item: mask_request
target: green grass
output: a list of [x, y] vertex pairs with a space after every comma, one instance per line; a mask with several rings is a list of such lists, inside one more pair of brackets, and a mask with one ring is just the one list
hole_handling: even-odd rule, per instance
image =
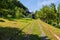
[[[19, 20], [18, 21], [16, 20], [16, 21], [10, 21], [11, 20], [3, 19], [3, 18], [0, 18], [1, 20], [4, 20], [5, 22], [0, 22], [0, 40], [8, 40], [8, 39], [11, 39], [11, 40], [24, 40], [24, 37], [25, 37], [26, 31], [28, 31], [30, 23], [32, 23], [32, 20], [31, 19], [28, 20], [29, 22], [26, 22], [27, 20], [26, 19], [21, 19]], [[23, 30], [20, 29], [24, 28]], [[23, 30], [25, 30], [23, 31]], [[22, 21], [22, 22], [21, 22]], [[25, 28], [26, 27], [26, 28]], [[26, 30], [27, 29], [27, 30]]]
[[32, 34], [35, 34], [39, 36], [41, 35], [40, 28], [37, 23], [34, 23], [34, 28], [33, 26]]
[[[37, 22], [38, 21], [40, 20], [36, 20], [28, 18], [18, 19], [13, 20], [15, 21], [11, 21], [6, 19], [0, 18], [0, 20], [4, 20], [6, 22], [0, 22], [0, 34], [1, 40], [7, 39], [10, 37], [13, 37], [13, 40], [23, 40], [25, 35], [30, 29], [30, 27], [31, 27], [33, 22], [34, 22], [34, 26], [33, 26], [31, 31], [33, 32], [30, 34], [29, 35], [31, 40], [36, 40], [34, 39], [38, 40], [36, 39], [40, 40], [41, 35], [40, 28]], [[55, 33], [60, 36], [60, 29], [56, 28], [45, 23], [41, 21], [40, 21], [43, 26], [47, 26], [45, 27], [47, 28], [43, 27], [44, 32], [45, 30], [46, 36], [47, 36], [52, 40], [56, 40], [55, 37], [46, 29], [49, 29]], [[15, 33], [20, 32], [17, 34]], [[23, 29], [23, 30], [20, 29], [24, 28]], [[16, 37], [15, 38], [15, 36], [16, 36]], [[3, 39], [3, 38], [4, 38], [5, 39]]]
[[15, 21], [21, 22], [23, 22], [27, 23], [32, 21], [34, 19], [28, 18], [24, 18], [20, 19], [17, 20], [16, 18]]
[[[11, 27], [21, 28], [28, 24], [32, 22], [32, 19], [27, 20], [25, 19], [21, 19], [17, 20], [17, 18], [15, 21], [11, 21], [6, 19], [0, 18], [0, 20], [4, 20], [6, 22], [0, 22], [0, 26], [6, 27], [10, 26]], [[21, 23], [21, 21], [22, 21], [22, 22]], [[28, 21], [30, 22], [27, 22]]]
[[[50, 32], [51, 30], [54, 34], [58, 35], [60, 33], [59, 31], [60, 30], [48, 24], [43, 22], [40, 20], [40, 24], [43, 25], [43, 29], [48, 37], [52, 40], [57, 40], [57, 38]], [[50, 30], [50, 31], [49, 32], [49, 30]], [[57, 33], [58, 31], [58, 34]]]
[[25, 27], [27, 28], [24, 28], [23, 32], [27, 33], [32, 24], [31, 22], [30, 24]]

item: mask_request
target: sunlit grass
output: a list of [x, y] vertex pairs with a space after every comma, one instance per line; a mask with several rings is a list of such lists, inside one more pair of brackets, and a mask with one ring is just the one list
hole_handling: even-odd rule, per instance
[[26, 26], [27, 27], [23, 29], [23, 32], [27, 33], [28, 31], [29, 33], [29, 30], [32, 24], [32, 21], [30, 24]]
[[[43, 29], [44, 29], [45, 32], [46, 34], [51, 40], [57, 40], [54, 36], [50, 31], [52, 31], [55, 34], [57, 35], [60, 34], [60, 31], [59, 31], [60, 29], [54, 27], [46, 23], [45, 23], [44, 22], [40, 20], [40, 24], [42, 24], [44, 27]], [[50, 31], [49, 31], [50, 30]]]
[[[32, 21], [32, 20], [28, 22], [26, 22], [27, 20], [26, 21], [22, 19], [18, 21], [17, 20], [15, 21], [10, 21], [6, 19], [0, 18], [0, 20], [6, 21], [4, 22], [0, 22], [0, 26], [5, 27], [10, 27], [21, 28], [23, 27]], [[22, 22], [20, 21], [23, 20]]]
[[[17, 19], [19, 20], [15, 19], [14, 21], [11, 21], [7, 19], [0, 18], [0, 20], [4, 20], [6, 22], [0, 22], [0, 26], [2, 27], [6, 27], [17, 28], [21, 29], [24, 28], [22, 31], [26, 33], [30, 31], [29, 30], [33, 33], [30, 34], [35, 34], [39, 36], [41, 36], [40, 28], [37, 22], [38, 21], [39, 22], [39, 20], [36, 21], [36, 20], [31, 19], [27, 18], [23, 19], [25, 18], [21, 19]], [[43, 22], [43, 21], [40, 20], [40, 24], [41, 24], [46, 27], [43, 27], [44, 32], [45, 30], [46, 36], [47, 36], [52, 40], [58, 40], [53, 36], [54, 35], [49, 32], [49, 30], [50, 30], [57, 35], [60, 36], [60, 29], [54, 27], [48, 24]], [[34, 21], [34, 26], [33, 26], [31, 31], [30, 28], [32, 25]]]
[[36, 22], [35, 21], [34, 26], [32, 32], [32, 34], [35, 34], [39, 36], [41, 35], [40, 28]]
[[55, 27], [43, 22], [46, 26], [47, 25], [46, 27], [50, 29], [59, 36], [60, 36], [60, 29]]

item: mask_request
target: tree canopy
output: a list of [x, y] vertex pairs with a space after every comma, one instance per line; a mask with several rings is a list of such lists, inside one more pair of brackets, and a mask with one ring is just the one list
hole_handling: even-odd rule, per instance
[[28, 10], [29, 13], [28, 7], [27, 9], [20, 1], [16, 0], [0, 0], [0, 17], [7, 18], [20, 18], [25, 17], [29, 15], [26, 10]]
[[43, 6], [40, 10], [35, 12], [36, 18], [39, 18], [47, 23], [55, 26], [59, 26], [60, 20], [60, 3], [56, 9], [56, 5], [54, 3], [50, 3], [52, 4], [48, 6], [48, 5]]

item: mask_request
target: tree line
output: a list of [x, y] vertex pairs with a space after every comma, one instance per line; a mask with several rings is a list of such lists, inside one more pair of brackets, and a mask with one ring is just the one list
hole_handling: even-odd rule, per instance
[[21, 18], [25, 18], [29, 17], [30, 18], [35, 18], [33, 19], [38, 18], [39, 18], [45, 22], [52, 25], [60, 28], [60, 23], [59, 25], [60, 21], [60, 5], [59, 3], [57, 9], [56, 6], [54, 3], [50, 3], [52, 4], [48, 6], [48, 5], [43, 6], [40, 10], [35, 12], [35, 14], [34, 14], [30, 12], [29, 12], [28, 8], [23, 5], [20, 1], [16, 0], [0, 0], [0, 18], [8, 18], [6, 19], [16, 18], [20, 19]]
[[28, 8], [25, 7], [20, 1], [16, 0], [0, 0], [0, 17], [5, 18], [23, 18], [29, 16], [27, 15], [31, 15], [28, 13], [30, 13], [28, 9]]
[[60, 5], [59, 3], [57, 9], [56, 6], [54, 3], [51, 3], [48, 7], [48, 5], [43, 6], [40, 10], [35, 12], [36, 19], [37, 18], [39, 18], [45, 22], [52, 25], [57, 27], [60, 28], [60, 23], [59, 25], [60, 21]]

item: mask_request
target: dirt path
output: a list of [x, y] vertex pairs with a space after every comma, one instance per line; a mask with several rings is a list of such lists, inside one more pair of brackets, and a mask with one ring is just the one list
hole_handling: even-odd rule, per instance
[[54, 40], [58, 39], [56, 40], [60, 40], [60, 37], [58, 36], [54, 33], [53, 32], [52, 30], [46, 27], [47, 25], [42, 23], [40, 20], [40, 26], [41, 24], [43, 28], [48, 31], [51, 35], [52, 36], [56, 39]]
[[29, 28], [29, 29], [26, 33], [25, 39], [23, 40], [30, 40], [29, 37], [30, 34], [32, 34], [32, 30], [34, 25], [34, 21]]

